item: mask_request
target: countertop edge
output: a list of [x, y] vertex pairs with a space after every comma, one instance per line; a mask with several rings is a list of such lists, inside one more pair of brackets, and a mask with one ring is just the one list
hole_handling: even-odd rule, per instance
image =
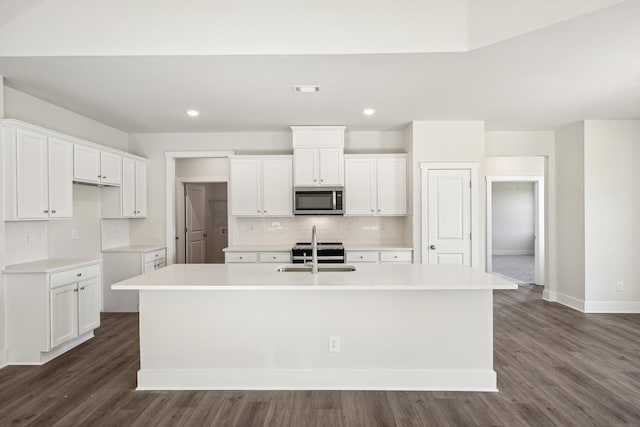
[[70, 262], [66, 264], [54, 267], [46, 268], [40, 268], [36, 267], [32, 269], [26, 268], [23, 270], [17, 270], [11, 271], [11, 266], [17, 266], [34, 263], [44, 262], [46, 260], [41, 260], [24, 263], [8, 265], [1, 271], [5, 274], [44, 274], [55, 273], [61, 271], [69, 270], [69, 269], [87, 266], [95, 264], [101, 264], [103, 260], [99, 259], [93, 259], [89, 260], [85, 260], [74, 262]]
[[513, 290], [518, 288], [517, 284], [509, 285], [498, 285], [472, 286], [460, 285], [453, 287], [451, 285], [433, 286], [421, 286], [373, 285], [362, 286], [352, 285], [337, 285], [333, 286], [321, 285], [146, 285], [142, 284], [132, 285], [125, 285], [113, 284], [111, 289], [116, 290], [164, 291], [253, 291], [259, 290], [266, 291], [274, 290], [281, 291], [395, 291], [463, 291], [486, 290]]

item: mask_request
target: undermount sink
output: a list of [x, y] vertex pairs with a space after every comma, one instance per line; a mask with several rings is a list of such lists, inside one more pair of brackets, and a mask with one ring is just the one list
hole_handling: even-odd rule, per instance
[[[323, 265], [318, 265], [318, 272], [351, 272], [356, 270], [355, 266], [351, 265], [341, 264], [332, 264], [328, 265], [327, 264]], [[277, 272], [311, 272], [312, 268], [313, 267], [302, 264], [292, 264], [279, 266], [276, 269]]]

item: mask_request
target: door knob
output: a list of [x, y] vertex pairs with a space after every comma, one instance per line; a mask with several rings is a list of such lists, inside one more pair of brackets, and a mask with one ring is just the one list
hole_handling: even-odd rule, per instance
[[436, 248], [436, 246], [434, 245], [430, 245], [430, 249], [433, 250], [437, 249]]

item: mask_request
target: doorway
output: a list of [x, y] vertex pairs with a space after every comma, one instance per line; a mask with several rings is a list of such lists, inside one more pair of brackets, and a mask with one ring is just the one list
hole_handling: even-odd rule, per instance
[[487, 177], [487, 272], [501, 276], [520, 285], [527, 285], [531, 284], [544, 285], [544, 182], [542, 176], [520, 177], [499, 176], [501, 177]]
[[183, 183], [185, 204], [184, 208], [185, 216], [183, 235], [185, 263], [224, 263], [224, 255], [223, 250], [228, 244], [227, 187], [226, 183]]

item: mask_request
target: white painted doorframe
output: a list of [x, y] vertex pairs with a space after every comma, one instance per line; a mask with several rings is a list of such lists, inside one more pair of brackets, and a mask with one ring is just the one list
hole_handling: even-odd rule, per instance
[[[235, 151], [181, 151], [177, 152], [165, 152], [165, 189], [166, 193], [165, 204], [165, 227], [167, 254], [167, 265], [176, 263], [176, 159], [201, 158], [226, 158], [235, 155]], [[203, 182], [216, 182], [210, 181], [208, 176]], [[226, 182], [227, 178], [224, 177], [225, 181], [220, 182]]]
[[471, 231], [472, 235], [471, 244], [471, 267], [480, 268], [480, 251], [481, 247], [480, 243], [479, 224], [479, 198], [478, 194], [479, 188], [479, 162], [420, 162], [421, 176], [421, 263], [425, 264], [429, 264], [429, 244], [428, 240], [429, 236], [428, 211], [429, 211], [428, 188], [429, 170], [457, 170], [461, 169], [470, 170], [471, 178]]
[[511, 183], [524, 182], [534, 182], [535, 220], [534, 219], [535, 228], [534, 256], [535, 284], [544, 286], [546, 282], [544, 260], [545, 256], [544, 251], [545, 246], [544, 237], [545, 235], [544, 176], [486, 176], [486, 194], [487, 198], [486, 203], [486, 207], [487, 211], [486, 216], [487, 220], [486, 229], [487, 233], [486, 242], [486, 270], [489, 274], [493, 271], [492, 266], [492, 192], [492, 186], [494, 182], [507, 182]]

